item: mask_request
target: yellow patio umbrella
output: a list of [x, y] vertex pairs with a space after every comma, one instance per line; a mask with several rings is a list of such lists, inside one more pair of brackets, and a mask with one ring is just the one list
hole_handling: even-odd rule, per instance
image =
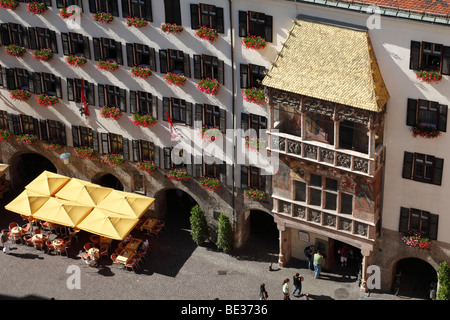
[[133, 217], [140, 218], [149, 208], [155, 200], [154, 198], [144, 196], [133, 193], [126, 192], [115, 190], [113, 190], [105, 199], [98, 204], [98, 207], [104, 209]]
[[96, 207], [76, 226], [76, 228], [105, 237], [117, 240], [123, 240], [134, 228], [138, 222], [139, 219]]
[[18, 196], [5, 206], [5, 209], [23, 215], [27, 216], [31, 216], [47, 202], [51, 198], [45, 195], [33, 192], [34, 191], [25, 190], [18, 195]]
[[46, 221], [57, 224], [69, 227], [74, 227], [88, 215], [92, 211], [93, 207], [91, 206], [87, 206], [72, 202], [52, 197], [38, 210], [33, 214], [34, 218], [39, 220]]
[[55, 197], [76, 202], [82, 204], [91, 206], [95, 206], [103, 200], [113, 189], [104, 187], [90, 182], [74, 178], [71, 178], [69, 182], [62, 187], [55, 195]]
[[64, 186], [64, 185], [70, 181], [70, 178], [62, 175], [47, 171], [44, 171], [26, 186], [25, 185], [25, 189], [46, 195], [52, 196]]

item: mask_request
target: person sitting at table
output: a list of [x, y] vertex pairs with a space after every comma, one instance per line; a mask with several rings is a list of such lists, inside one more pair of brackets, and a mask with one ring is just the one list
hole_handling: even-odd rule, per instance
[[144, 239], [146, 240], [142, 243], [142, 248], [141, 246], [142, 250], [146, 251], [145, 250], [149, 247], [149, 243], [148, 239]]
[[88, 255], [84, 255], [82, 258], [89, 267], [96, 267], [97, 265], [97, 260], [94, 256]]

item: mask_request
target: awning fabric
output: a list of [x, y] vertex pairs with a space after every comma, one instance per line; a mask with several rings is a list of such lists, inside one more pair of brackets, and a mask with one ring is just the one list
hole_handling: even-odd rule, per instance
[[389, 98], [389, 94], [381, 75], [367, 29], [304, 16], [300, 16], [295, 22], [282, 49], [262, 83], [264, 86], [353, 107], [375, 112], [382, 112]]
[[152, 205], [155, 199], [141, 195], [116, 190], [78, 179], [66, 177], [55, 173], [44, 171], [34, 180], [29, 183], [21, 194], [5, 206], [7, 210], [32, 217], [37, 219], [75, 228], [117, 240], [123, 240], [134, 228], [142, 216]]

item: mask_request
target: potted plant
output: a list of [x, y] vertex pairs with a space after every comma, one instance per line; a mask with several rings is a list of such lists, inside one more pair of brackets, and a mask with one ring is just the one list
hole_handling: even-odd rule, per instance
[[69, 11], [70, 10], [66, 7], [59, 9], [59, 15], [64, 19], [68, 19], [73, 16], [76, 12], [76, 10], [73, 10], [73, 9]]
[[132, 77], [136, 78], [140, 78], [145, 79], [152, 75], [152, 72], [149, 67], [133, 66], [130, 70]]
[[211, 43], [212, 43], [217, 39], [218, 35], [218, 31], [215, 29], [210, 28], [203, 26], [196, 30], [195, 35], [200, 38], [203, 39], [207, 40]]
[[150, 115], [146, 114], [142, 115], [138, 113], [133, 113], [130, 118], [133, 124], [137, 126], [146, 127], [150, 127], [154, 125], [157, 121]]
[[207, 79], [203, 79], [198, 81], [197, 84], [197, 88], [202, 92], [207, 94], [216, 95], [218, 94], [220, 88], [220, 84], [216, 79], [212, 79], [208, 78]]
[[8, 131], [10, 130], [4, 129], [0, 129], [0, 141], [5, 141], [11, 138], [12, 136], [12, 134]]
[[123, 164], [124, 162], [124, 160], [123, 155], [117, 154], [107, 154], [104, 159], [103, 162], [110, 165], [115, 166], [119, 166]]
[[33, 145], [37, 140], [38, 139], [34, 136], [29, 134], [25, 134], [23, 135], [16, 135], [16, 141], [20, 144]]
[[144, 171], [148, 173], [150, 173], [156, 170], [156, 166], [153, 161], [149, 161], [145, 160], [144, 161], [140, 161], [136, 163], [137, 170], [138, 169]]
[[53, 57], [54, 55], [51, 49], [37, 49], [32, 51], [32, 55], [35, 60], [43, 61], [45, 62], [50, 61]]
[[46, 94], [40, 94], [37, 98], [37, 100], [38, 104], [44, 107], [47, 107], [52, 106], [58, 103], [59, 102], [59, 98], [55, 96], [51, 96]]
[[98, 69], [107, 71], [112, 72], [116, 71], [119, 67], [119, 66], [118, 62], [114, 61], [103, 60], [99, 60], [98, 62], [97, 60], [97, 67]]
[[0, 7], [1, 7], [5, 9], [9, 9], [14, 11], [19, 5], [18, 1], [14, 0], [0, 0]]
[[442, 75], [440, 72], [430, 71], [421, 70], [421, 71], [416, 72], [416, 75], [418, 79], [422, 82], [431, 83], [439, 83], [442, 79]]
[[132, 27], [140, 28], [144, 27], [148, 25], [148, 21], [144, 19], [136, 17], [126, 17], [126, 23], [128, 27]]
[[201, 245], [207, 240], [209, 236], [208, 229], [208, 225], [204, 213], [198, 205], [195, 205], [190, 212], [190, 217], [191, 235], [193, 240], [197, 245]]
[[225, 252], [229, 252], [233, 247], [233, 237], [234, 239], [232, 225], [229, 218], [223, 213], [222, 212], [219, 216], [218, 223], [218, 236], [216, 244], [217, 247]]
[[441, 135], [441, 131], [438, 130], [436, 126], [426, 125], [422, 125], [424, 124], [417, 123], [416, 125], [411, 128], [413, 138], [419, 136], [424, 138], [431, 139], [435, 138]]
[[254, 137], [245, 137], [246, 140], [245, 143], [247, 149], [253, 151], [259, 151], [259, 150], [264, 148], [267, 147], [267, 141], [263, 139], [261, 139]]
[[28, 101], [31, 97], [32, 94], [28, 91], [23, 89], [15, 89], [10, 91], [10, 98], [14, 100], [23, 101]]
[[9, 44], [5, 49], [5, 52], [10, 55], [18, 57], [22, 57], [26, 53], [26, 49], [24, 47], [13, 44]]
[[249, 199], [255, 201], [261, 201], [265, 199], [266, 198], [266, 194], [264, 191], [256, 189], [251, 188], [244, 190], [243, 196], [247, 199]]
[[243, 99], [248, 102], [253, 103], [260, 105], [264, 103], [265, 102], [265, 98], [264, 91], [262, 88], [258, 89], [254, 87], [251, 88], [243, 89], [242, 88]]
[[217, 139], [222, 137], [222, 132], [216, 127], [212, 127], [204, 125], [200, 130], [199, 134], [202, 140], [206, 142], [212, 142], [216, 140]]
[[166, 174], [167, 178], [168, 178], [174, 181], [184, 181], [184, 182], [188, 181], [189, 177], [189, 176], [186, 171], [187, 170], [177, 169], [176, 168], [169, 170]]
[[168, 23], [165, 23], [161, 24], [161, 30], [166, 33], [173, 33], [177, 34], [182, 32], [184, 30], [183, 26], [181, 26], [174, 24]]
[[266, 47], [267, 43], [264, 39], [259, 36], [253, 36], [249, 35], [249, 36], [242, 38], [242, 40], [241, 41], [245, 48], [248, 49], [258, 50], [263, 49]]
[[65, 58], [65, 59], [68, 65], [72, 67], [81, 67], [83, 66], [87, 63], [87, 59], [83, 56], [70, 55]]
[[101, 108], [100, 113], [100, 114], [103, 118], [108, 119], [119, 120], [122, 115], [122, 110], [121, 112], [120, 108], [112, 106], [113, 107], [105, 106]]
[[41, 2], [31, 2], [26, 5], [26, 7], [27, 11], [34, 14], [40, 15], [44, 13], [48, 8], [45, 3]]
[[42, 147], [47, 150], [52, 151], [58, 151], [62, 149], [62, 146], [56, 143], [48, 142], [46, 141], [42, 143]]
[[402, 237], [402, 241], [408, 246], [420, 249], [427, 250], [431, 244], [431, 242], [429, 238], [423, 236], [421, 233], [417, 232], [409, 232]]
[[75, 154], [76, 155], [81, 158], [84, 159], [92, 159], [93, 157], [94, 152], [92, 148], [81, 146], [83, 147], [78, 147], [74, 148]]
[[114, 21], [114, 16], [110, 13], [98, 12], [93, 15], [93, 19], [98, 22], [108, 24]]
[[199, 179], [201, 187], [212, 191], [216, 191], [221, 186], [221, 182], [218, 179], [209, 177], [200, 177]]
[[180, 87], [185, 85], [187, 80], [185, 76], [172, 73], [166, 73], [165, 77], [164, 75], [164, 80], [168, 83], [172, 85], [178, 86]]

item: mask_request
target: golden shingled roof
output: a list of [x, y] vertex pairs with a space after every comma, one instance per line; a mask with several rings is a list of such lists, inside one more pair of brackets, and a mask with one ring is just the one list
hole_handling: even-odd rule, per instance
[[348, 26], [340, 26], [326, 22], [297, 19], [280, 53], [262, 83], [265, 86], [337, 103], [353, 107], [376, 112], [381, 112], [389, 98], [389, 94], [382, 78], [371, 43], [368, 31]]

